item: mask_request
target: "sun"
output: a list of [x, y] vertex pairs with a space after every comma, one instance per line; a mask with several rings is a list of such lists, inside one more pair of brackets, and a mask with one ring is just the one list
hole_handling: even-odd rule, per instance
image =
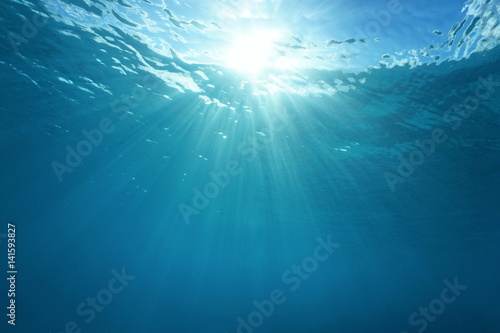
[[247, 34], [236, 37], [230, 50], [227, 55], [227, 66], [236, 70], [249, 73], [258, 73], [266, 67], [275, 67], [277, 56], [276, 43], [279, 39], [280, 35], [277, 31], [265, 30], [260, 30]]

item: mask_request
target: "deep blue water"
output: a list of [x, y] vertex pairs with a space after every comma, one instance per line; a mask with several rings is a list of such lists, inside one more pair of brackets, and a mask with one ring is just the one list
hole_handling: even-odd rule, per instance
[[[283, 1], [274, 0], [252, 1], [22, 1], [4, 0], [0, 5], [0, 36], [2, 192], [0, 210], [1, 332], [92, 332], [257, 333], [500, 332], [499, 278], [500, 250], [500, 90], [499, 5], [497, 0], [451, 1]], [[8, 249], [8, 223], [15, 225], [15, 295], [9, 295]], [[15, 321], [8, 317], [10, 300], [15, 300]]]

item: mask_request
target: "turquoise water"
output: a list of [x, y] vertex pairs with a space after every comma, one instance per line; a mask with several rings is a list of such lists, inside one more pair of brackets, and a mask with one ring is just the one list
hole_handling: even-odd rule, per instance
[[[177, 333], [388, 332], [500, 332], [499, 266], [500, 68], [498, 1], [318, 1], [67, 1], [6, 1], [0, 3], [2, 96], [1, 111], [2, 187], [0, 237], [2, 275], [10, 277], [8, 263], [9, 223], [15, 226], [15, 295], [9, 295], [10, 279], [1, 283], [2, 332], [173, 332]], [[7, 309], [15, 299], [15, 316]]]

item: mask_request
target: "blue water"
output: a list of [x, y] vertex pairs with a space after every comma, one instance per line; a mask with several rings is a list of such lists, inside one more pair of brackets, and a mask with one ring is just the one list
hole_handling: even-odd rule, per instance
[[[500, 332], [499, 278], [500, 220], [500, 51], [499, 0], [448, 1], [408, 0], [340, 1], [191, 1], [5, 0], [0, 4], [1, 146], [2, 196], [0, 202], [1, 332], [89, 332], [102, 333], [127, 332], [224, 333]], [[9, 295], [8, 237], [8, 223], [15, 225], [15, 295]], [[7, 308], [14, 299], [15, 318]]]

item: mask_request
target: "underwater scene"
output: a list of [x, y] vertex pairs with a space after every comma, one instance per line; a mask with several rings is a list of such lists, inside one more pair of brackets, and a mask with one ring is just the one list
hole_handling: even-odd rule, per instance
[[500, 333], [500, 322], [500, 26], [500, 0], [308, 0], [3, 0], [0, 4], [1, 146], [0, 258], [0, 332], [33, 333], [415, 333]]

